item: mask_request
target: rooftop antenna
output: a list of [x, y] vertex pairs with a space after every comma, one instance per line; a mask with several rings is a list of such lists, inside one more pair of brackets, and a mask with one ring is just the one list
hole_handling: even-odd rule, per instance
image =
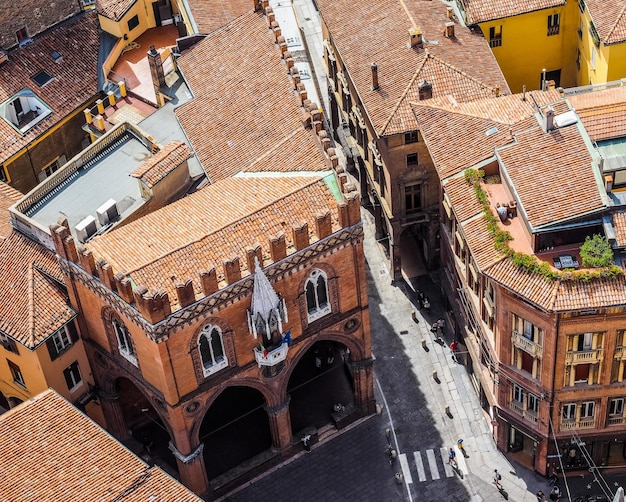
[[526, 85], [524, 84], [522, 88], [523, 97], [522, 98], [523, 101], [526, 101]]

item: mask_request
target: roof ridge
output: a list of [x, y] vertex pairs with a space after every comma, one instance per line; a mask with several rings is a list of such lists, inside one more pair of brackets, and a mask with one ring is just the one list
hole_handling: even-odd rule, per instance
[[[143, 263], [140, 267], [126, 271], [126, 275], [130, 275], [135, 272], [144, 269], [168, 256], [201, 242], [208, 237], [217, 233], [232, 225], [240, 222], [257, 214], [261, 211], [275, 204], [279, 201], [283, 200], [304, 189], [318, 182], [323, 181], [322, 177], [316, 177], [302, 176], [302, 178], [311, 178], [310, 182], [297, 188], [297, 189], [287, 193], [281, 197], [276, 198], [266, 204], [260, 208], [257, 208], [252, 212], [242, 217], [214, 229], [210, 232], [206, 233], [197, 239], [191, 240], [156, 257], [151, 261]], [[228, 178], [231, 179], [249, 179], [247, 178]]]
[[606, 37], [606, 40], [610, 39], [611, 36], [616, 29], [621, 19], [626, 13], [626, 6], [625, 4], [620, 13], [617, 17], [614, 24], [609, 31]]
[[[466, 110], [457, 110], [448, 108], [443, 105], [431, 104], [424, 102], [424, 103], [417, 101], [411, 101], [411, 106], [426, 107], [440, 111], [450, 113], [461, 115], [472, 118], [509, 126], [517, 122], [512, 123], [507, 121], [496, 119], [484, 117]], [[459, 105], [463, 105], [465, 103], [458, 103]], [[445, 96], [451, 96], [450, 94]]]
[[27, 279], [28, 285], [28, 311], [29, 315], [28, 324], [28, 335], [27, 340], [30, 348], [35, 346], [35, 289], [34, 280], [35, 282], [34, 273], [34, 261], [30, 261], [28, 268], [28, 275]]
[[554, 309], [556, 302], [560, 286], [563, 280], [556, 278], [555, 283], [551, 296], [550, 300], [548, 304], [549, 310], [554, 311]]
[[293, 131], [285, 136], [277, 143], [272, 147], [264, 152], [260, 155], [244, 168], [238, 172], [243, 172], [256, 164], [267, 157], [274, 152], [281, 146], [299, 132], [304, 130], [297, 126]]
[[381, 135], [384, 135], [385, 130], [391, 122], [402, 103], [406, 97], [409, 91], [412, 87], [420, 72], [423, 68], [425, 64], [429, 57], [433, 57], [430, 53], [427, 48], [424, 50], [426, 58], [424, 57], [414, 73], [407, 86], [398, 100], [391, 112], [388, 118], [385, 122], [381, 128]]
[[432, 55], [431, 57], [435, 60], [444, 65], [449, 67], [458, 73], [482, 86], [487, 89], [493, 92], [494, 88], [488, 85], [474, 77], [462, 70], [442, 59], [436, 56]]

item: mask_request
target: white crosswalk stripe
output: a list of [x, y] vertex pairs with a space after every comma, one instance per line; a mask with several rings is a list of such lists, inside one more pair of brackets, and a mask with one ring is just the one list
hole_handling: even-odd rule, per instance
[[452, 467], [448, 462], [448, 449], [444, 447], [440, 448], [442, 463], [443, 461], [444, 470], [446, 477], [450, 477], [454, 476], [454, 472]]
[[414, 457], [418, 474], [418, 478], [420, 482], [426, 480], [426, 476], [425, 471], [420, 452], [419, 451], [415, 451], [414, 453]]
[[399, 458], [400, 464], [404, 478], [406, 482], [407, 483], [411, 483], [413, 482], [411, 473], [409, 467], [408, 461], [405, 453], [399, 455]]
[[438, 470], [437, 466], [435, 453], [433, 449], [428, 449], [426, 452], [428, 462], [431, 474], [432, 479], [435, 480], [440, 479], [439, 471]]

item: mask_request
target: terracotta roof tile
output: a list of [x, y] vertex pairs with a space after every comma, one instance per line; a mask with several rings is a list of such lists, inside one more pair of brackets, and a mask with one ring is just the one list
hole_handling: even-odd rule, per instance
[[590, 92], [569, 96], [568, 99], [577, 113], [592, 141], [599, 141], [612, 138], [626, 136], [626, 87], [618, 87], [616, 88], [606, 89], [601, 92]]
[[0, 416], [0, 443], [3, 453], [0, 459], [0, 469], [3, 473], [2, 497], [6, 500], [80, 500], [86, 502], [106, 501], [145, 502], [151, 499], [151, 495], [158, 494], [159, 501], [200, 502], [198, 497], [157, 467], [150, 466], [142, 461], [76, 408], [52, 390], [47, 390], [12, 409]]
[[191, 143], [211, 182], [215, 182], [235, 174], [254, 162], [295, 130], [302, 128], [302, 113], [284, 63], [265, 20], [260, 12], [249, 12], [223, 28], [212, 33], [190, 51], [179, 59], [179, 63], [196, 98], [176, 109], [176, 113]]
[[482, 206], [475, 194], [473, 187], [465, 180], [464, 176], [457, 176], [459, 177], [449, 178], [443, 182], [444, 189], [450, 200], [456, 217], [458, 221], [462, 222], [483, 212]]
[[626, 247], [626, 212], [622, 211], [620, 212], [612, 213], [612, 221], [616, 236], [616, 242], [619, 247]]
[[518, 195], [518, 202], [525, 212], [528, 223], [534, 228], [557, 221], [572, 218], [602, 208], [604, 204], [601, 198], [592, 164], [592, 158], [586, 144], [577, 127], [573, 126], [557, 129], [546, 134], [537, 123], [529, 129], [515, 133], [516, 142], [498, 149], [498, 155]]
[[129, 175], [140, 179], [145, 182], [147, 186], [151, 188], [164, 178], [171, 172], [194, 154], [191, 151], [185, 143], [178, 141], [172, 141], [159, 151]]
[[585, 3], [600, 37], [605, 44], [612, 44], [626, 41], [626, 0], [585, 0]]
[[[0, 65], [0, 103], [8, 100], [26, 86], [52, 109], [52, 114], [43, 119], [24, 134], [17, 131], [4, 119], [0, 119], [0, 163], [5, 161], [36, 138], [61, 121], [70, 113], [80, 107], [97, 92], [98, 68], [99, 30], [96, 12], [89, 12], [78, 16], [74, 19], [36, 37], [33, 42], [20, 49], [10, 52], [9, 61]], [[31, 78], [42, 70], [46, 71], [53, 79], [43, 87], [39, 87]], [[56, 62], [51, 54], [54, 50], [61, 55], [62, 59]]]
[[614, 279], [596, 279], [589, 283], [583, 283], [579, 281], [562, 281], [560, 282], [553, 309], [556, 311], [564, 311], [586, 309], [603, 308], [618, 305], [623, 305], [626, 301], [626, 277], [620, 276]]
[[[415, 84], [417, 79], [416, 73], [421, 72], [427, 53], [450, 66], [445, 68], [441, 66], [432, 68], [433, 87], [444, 88], [444, 83], [439, 81], [449, 75], [453, 67], [458, 79], [463, 73], [490, 88], [499, 85], [502, 94], [509, 94], [509, 89], [503, 75], [484, 37], [459, 24], [455, 24], [455, 37], [447, 38], [443, 35], [445, 23], [450, 21], [446, 14], [446, 6], [440, 2], [413, 1], [404, 3], [393, 0], [374, 0], [366, 2], [354, 2], [347, 0], [318, 0], [318, 6], [339, 55], [343, 61], [376, 131], [380, 133], [399, 107], [407, 93], [407, 89]], [[409, 41], [408, 30], [413, 26], [422, 28], [425, 41], [424, 49], [406, 47]], [[464, 94], [469, 89], [475, 98], [478, 85], [469, 85], [466, 80], [450, 86], [459, 94], [454, 97], [460, 101], [468, 99]], [[379, 90], [371, 90], [371, 66], [372, 61], [378, 64]], [[393, 123], [393, 132], [403, 127]]]
[[128, 9], [135, 4], [137, 0], [96, 0], [96, 6], [98, 14], [110, 19], [117, 21], [121, 19]]
[[23, 194], [3, 182], [0, 182], [0, 241], [8, 236], [11, 231], [12, 227], [10, 223], [10, 218], [8, 208], [22, 198]]
[[462, 223], [462, 230], [468, 246], [474, 259], [480, 270], [484, 270], [504, 257], [495, 249], [493, 239], [487, 229], [487, 222], [482, 215]]
[[2, 300], [0, 310], [0, 330], [30, 349], [34, 348], [41, 343], [57, 329], [71, 320], [76, 314], [68, 305], [67, 295], [62, 286], [63, 277], [54, 254], [16, 231], [13, 231], [0, 245], [0, 296]]
[[207, 2], [206, 0], [187, 0], [188, 4], [199, 33], [207, 34], [219, 28], [245, 13], [247, 13], [253, 10], [253, 3], [249, 0], [220, 0]]
[[102, 257], [111, 264], [114, 270], [127, 272], [136, 284], [142, 284], [150, 288], [165, 288], [170, 294], [170, 302], [176, 302], [173, 280], [193, 278], [198, 293], [201, 285], [196, 279], [201, 270], [215, 266], [219, 278], [223, 278], [222, 261], [239, 255], [241, 267], [246, 268], [245, 250], [258, 243], [263, 247], [264, 257], [269, 258], [268, 240], [283, 230], [285, 233], [288, 247], [292, 245], [291, 227], [303, 221], [308, 222], [310, 237], [314, 242], [315, 215], [328, 210], [332, 213], [333, 231], [339, 230], [336, 197], [321, 176], [259, 177], [242, 176], [223, 180], [144, 217], [91, 240], [87, 245], [97, 257]]
[[462, 0], [467, 17], [467, 24], [474, 24], [492, 20], [516, 16], [535, 11], [559, 6], [567, 4], [565, 0], [526, 0], [522, 1], [516, 0]]
[[550, 281], [540, 274], [532, 273], [527, 272], [514, 264], [512, 260], [507, 258], [496, 263], [484, 271], [486, 275], [490, 277], [512, 291], [519, 291], [529, 301], [546, 310], [552, 310], [557, 290], [559, 285], [559, 281]]

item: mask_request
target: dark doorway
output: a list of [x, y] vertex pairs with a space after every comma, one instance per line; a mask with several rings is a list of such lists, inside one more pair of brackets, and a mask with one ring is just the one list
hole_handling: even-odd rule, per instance
[[[557, 70], [547, 71], [545, 75], [546, 89], [549, 81], [554, 81], [555, 87], [559, 87], [560, 85], [561, 70], [559, 69]], [[542, 72], [540, 79], [540, 89], [543, 89], [544, 82], [543, 81], [544, 77]]]
[[8, 401], [5, 396], [1, 393], [0, 394], [0, 414], [1, 414], [9, 410], [10, 406]]
[[205, 465], [208, 477], [212, 479], [230, 470], [257, 455], [271, 448], [272, 440], [268, 417], [264, 408], [265, 400], [262, 394], [258, 390], [248, 387], [229, 387], [222, 392], [209, 409], [201, 425], [200, 432], [200, 442], [204, 443], [204, 455]]
[[116, 391], [120, 397], [119, 401], [126, 426], [132, 437], [123, 443], [149, 463], [157, 464], [172, 476], [178, 477], [178, 467], [173, 454], [169, 448], [171, 438], [169, 432], [153, 406], [143, 393], [129, 380], [125, 378], [119, 378], [116, 382]]
[[349, 353], [344, 345], [333, 342], [323, 341], [315, 343], [301, 359], [294, 369], [289, 381], [287, 392], [290, 396], [290, 414], [293, 436], [299, 436], [302, 431], [309, 427], [321, 428], [325, 425], [332, 423], [332, 415], [335, 405], [340, 404], [345, 407], [353, 406], [353, 395], [352, 378], [348, 367], [346, 363], [349, 359]]
[[153, 12], [155, 19], [156, 26], [158, 27], [162, 26], [162, 21], [159, 3], [158, 1], [152, 3]]

